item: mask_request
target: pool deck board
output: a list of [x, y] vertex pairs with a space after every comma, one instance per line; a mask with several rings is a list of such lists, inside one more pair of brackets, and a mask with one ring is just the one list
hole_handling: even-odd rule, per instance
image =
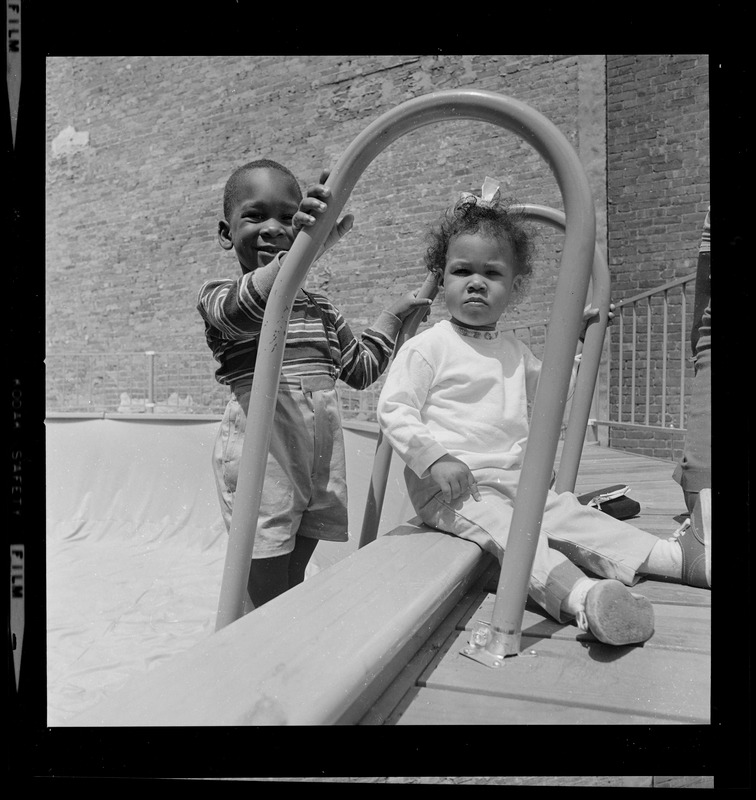
[[[653, 602], [656, 614], [656, 633], [645, 645], [616, 648], [599, 643], [590, 634], [579, 631], [574, 625], [556, 623], [529, 600], [523, 618], [521, 655], [507, 659], [498, 670], [463, 655], [474, 621], [490, 622], [499, 570], [493, 568], [480, 580], [439, 627], [365, 717], [360, 724], [408, 725], [533, 724], [706, 724], [710, 723], [711, 661], [711, 592], [670, 582], [643, 580], [633, 589]], [[680, 488], [672, 478], [674, 463], [589, 444], [585, 446], [575, 489], [578, 494], [617, 483], [630, 485], [630, 495], [641, 504], [641, 514], [627, 522], [663, 538], [671, 535], [686, 514]]]

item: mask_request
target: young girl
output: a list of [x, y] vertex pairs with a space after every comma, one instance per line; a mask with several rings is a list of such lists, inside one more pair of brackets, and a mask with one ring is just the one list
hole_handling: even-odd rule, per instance
[[[291, 311], [254, 544], [245, 613], [301, 582], [318, 540], [347, 541], [347, 505], [344, 449], [336, 384], [337, 378], [358, 389], [367, 387], [379, 377], [388, 365], [403, 318], [418, 306], [430, 304], [408, 292], [380, 315], [374, 325], [355, 338], [341, 314], [324, 295], [300, 291]], [[328, 173], [303, 197], [296, 178], [287, 168], [272, 160], [260, 160], [243, 165], [232, 173], [226, 184], [218, 236], [222, 249], [234, 251], [242, 272], [239, 278], [207, 281], [200, 289], [197, 307], [204, 321], [207, 342], [220, 365], [215, 375], [219, 382], [230, 386], [231, 394], [215, 444], [213, 463], [225, 525], [230, 526], [260, 334], [267, 299], [299, 228], [312, 226], [329, 201], [329, 189], [323, 185]], [[321, 254], [351, 229], [352, 215], [346, 215], [330, 232]]]
[[[531, 273], [532, 246], [524, 221], [498, 203], [466, 195], [432, 233], [426, 258], [427, 268], [440, 276], [449, 317], [406, 342], [395, 358], [379, 400], [377, 416], [385, 436], [406, 463], [405, 477], [412, 504], [425, 524], [471, 540], [501, 559], [506, 544], [528, 435], [527, 403], [534, 396], [541, 365], [528, 348], [509, 333], [499, 332], [495, 326], [510, 303], [522, 293]], [[675, 577], [692, 584], [710, 587], [710, 567], [705, 574], [700, 565], [710, 561], [710, 531], [705, 542], [700, 517], [677, 541], [666, 541], [579, 503], [574, 494], [549, 492], [530, 579], [529, 595], [557, 621], [576, 620], [579, 627], [607, 644], [624, 645], [646, 641], [654, 631], [654, 613], [649, 601], [627, 590], [641, 575]], [[585, 323], [597, 312], [586, 310]], [[583, 570], [602, 577], [589, 578]]]

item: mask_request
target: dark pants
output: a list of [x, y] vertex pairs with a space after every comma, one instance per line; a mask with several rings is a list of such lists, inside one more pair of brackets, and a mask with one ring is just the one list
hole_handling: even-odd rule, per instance
[[695, 361], [695, 372], [687, 419], [687, 430], [682, 457], [673, 475], [682, 488], [687, 508], [691, 514], [701, 488], [711, 488], [711, 303], [710, 280], [710, 253], [706, 252], [699, 255], [694, 306], [694, 318], [691, 340]]

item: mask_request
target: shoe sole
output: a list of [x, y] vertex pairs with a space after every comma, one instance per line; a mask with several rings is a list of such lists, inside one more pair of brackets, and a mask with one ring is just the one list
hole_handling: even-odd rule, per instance
[[652, 605], [647, 598], [631, 593], [621, 582], [614, 580], [601, 580], [587, 594], [585, 602], [585, 612], [590, 631], [600, 642], [616, 646], [642, 643], [648, 640], [654, 634], [654, 613]]

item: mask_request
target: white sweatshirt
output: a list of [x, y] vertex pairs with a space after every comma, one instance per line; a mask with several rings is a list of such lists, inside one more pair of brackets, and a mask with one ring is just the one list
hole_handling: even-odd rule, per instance
[[[384, 435], [406, 464], [421, 478], [432, 464], [446, 453], [459, 458], [471, 469], [494, 467], [509, 469], [521, 469], [529, 430], [528, 403], [534, 396], [542, 364], [526, 346], [511, 334], [497, 331], [468, 331], [443, 320], [404, 343], [391, 365], [378, 403], [377, 416]], [[579, 360], [577, 355], [573, 381]]]

